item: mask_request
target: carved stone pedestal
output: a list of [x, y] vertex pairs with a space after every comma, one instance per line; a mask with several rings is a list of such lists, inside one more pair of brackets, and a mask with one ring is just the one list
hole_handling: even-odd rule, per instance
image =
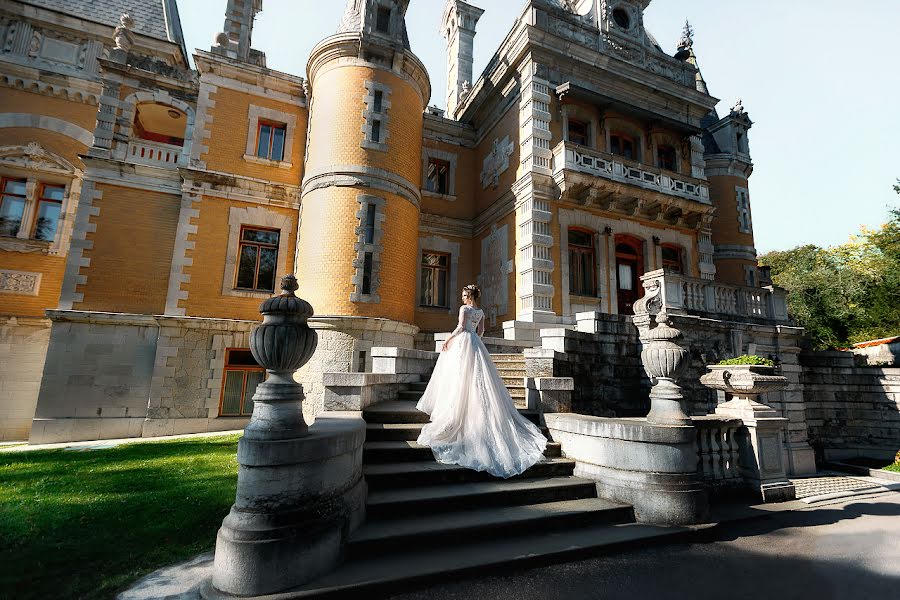
[[780, 390], [787, 386], [787, 378], [773, 375], [773, 368], [751, 365], [709, 366], [711, 372], [701, 377], [701, 383], [711, 388], [732, 393], [733, 399], [716, 407], [715, 414], [740, 419], [743, 424], [738, 433], [740, 453], [739, 462], [741, 474], [745, 481], [759, 491], [764, 502], [781, 502], [795, 499], [794, 485], [787, 479], [782, 450], [788, 419], [782, 417], [773, 408], [756, 400], [761, 393]]

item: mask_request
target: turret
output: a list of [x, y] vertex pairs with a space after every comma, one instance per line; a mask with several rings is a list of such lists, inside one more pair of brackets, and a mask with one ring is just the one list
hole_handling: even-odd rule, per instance
[[447, 43], [447, 113], [451, 118], [455, 116], [456, 109], [467, 97], [473, 81], [474, 41], [476, 24], [485, 11], [460, 0], [448, 0], [442, 18], [441, 32]]
[[302, 190], [302, 209], [298, 240], [297, 274], [300, 285], [299, 295], [309, 300], [318, 314], [360, 317], [380, 317], [412, 324], [415, 298], [408, 285], [416, 280], [420, 192], [423, 113], [431, 96], [430, 82], [423, 63], [410, 51], [405, 22], [408, 0], [349, 0], [338, 33], [323, 40], [312, 50], [307, 69], [311, 92], [308, 158]]

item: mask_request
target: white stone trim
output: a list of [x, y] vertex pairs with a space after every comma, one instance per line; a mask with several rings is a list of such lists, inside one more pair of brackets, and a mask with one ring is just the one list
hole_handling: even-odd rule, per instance
[[[248, 111], [248, 129], [244, 160], [251, 162], [288, 168], [292, 167], [291, 160], [297, 121], [296, 115], [273, 109], [250, 104]], [[280, 123], [284, 123], [286, 127], [283, 154], [283, 159], [279, 161], [261, 158], [256, 156], [258, 123], [262, 119]]]
[[[389, 136], [388, 126], [389, 122], [389, 111], [391, 107], [390, 96], [393, 90], [390, 86], [367, 79], [364, 83], [367, 92], [363, 97], [364, 109], [362, 113], [364, 120], [361, 129], [362, 134], [361, 147], [373, 150], [388, 151], [387, 141]], [[381, 122], [379, 141], [375, 142], [371, 140], [372, 130], [372, 123], [377, 120]], [[382, 104], [380, 112], [374, 111], [375, 91], [382, 91]]]
[[72, 310], [75, 304], [83, 302], [84, 294], [76, 291], [78, 285], [86, 285], [88, 276], [81, 274], [81, 269], [90, 267], [90, 258], [84, 258], [84, 249], [93, 249], [93, 240], [87, 240], [87, 234], [95, 232], [97, 227], [95, 223], [91, 223], [91, 217], [98, 217], [101, 209], [93, 206], [93, 201], [102, 198], [103, 192], [95, 189], [95, 182], [91, 180], [85, 180], [82, 185], [81, 195], [75, 215], [70, 244], [70, 250], [67, 257], [60, 294], [59, 310]]
[[[643, 239], [645, 244], [644, 260], [645, 273], [660, 267], [658, 253], [654, 250], [652, 255], [649, 251], [654, 236], [660, 238], [660, 244], [670, 244], [680, 247], [683, 252], [685, 275], [696, 276], [692, 252], [693, 241], [690, 236], [673, 230], [650, 228], [633, 221], [612, 219], [580, 210], [560, 209], [558, 213], [560, 232], [560, 270], [562, 281], [562, 316], [573, 315], [571, 296], [568, 285], [569, 276], [568, 231], [569, 227], [577, 227], [596, 232], [595, 241], [595, 258], [597, 262], [597, 299], [599, 306], [596, 310], [609, 314], [617, 314], [618, 307], [615, 297], [617, 293], [617, 278], [615, 266], [615, 235], [624, 234]], [[608, 226], [612, 232], [607, 236], [603, 234]], [[652, 257], [653, 265], [649, 264]]]
[[[458, 162], [458, 154], [444, 151], [432, 148], [423, 147], [422, 152], [422, 193], [434, 196], [439, 198], [452, 197], [455, 199], [456, 193], [456, 177]], [[446, 194], [442, 194], [427, 190], [427, 176], [430, 159], [442, 160], [449, 163], [448, 184], [448, 189]]]
[[252, 291], [235, 289], [235, 281], [238, 258], [238, 249], [240, 241], [240, 232], [243, 225], [276, 229], [280, 231], [276, 276], [276, 287], [279, 275], [287, 273], [287, 261], [291, 232], [297, 227], [292, 218], [259, 206], [253, 206], [245, 208], [231, 207], [229, 213], [229, 234], [222, 286], [222, 295], [229, 296], [251, 298], [267, 298], [272, 296], [273, 292], [263, 291]]
[[740, 186], [735, 186], [735, 196], [737, 217], [739, 232], [747, 234], [752, 233], [752, 220], [749, 199], [749, 192], [748, 188]]
[[216, 85], [209, 84], [207, 75], [202, 75], [200, 89], [198, 95], [193, 137], [189, 157], [189, 164], [192, 168], [205, 169], [207, 164], [201, 160], [201, 156], [209, 152], [208, 141], [212, 134], [208, 127], [213, 121], [211, 110], [215, 108], [216, 102], [209, 97], [218, 90]]
[[421, 290], [421, 256], [428, 251], [438, 252], [450, 255], [450, 263], [448, 269], [448, 305], [447, 310], [448, 314], [456, 314], [452, 295], [458, 290], [458, 272], [460, 248], [460, 244], [436, 235], [424, 238], [420, 237], [418, 241], [418, 262], [416, 276], [416, 286], [415, 290], [417, 310], [445, 310], [441, 307], [423, 306], [419, 295]]
[[191, 276], [185, 272], [187, 267], [193, 266], [193, 259], [186, 256], [187, 251], [195, 249], [195, 242], [188, 240], [188, 236], [197, 233], [198, 226], [191, 223], [191, 219], [199, 219], [199, 204], [202, 198], [197, 192], [183, 192], [172, 258], [165, 311], [165, 315], [186, 316], [186, 308], [179, 306], [179, 302], [188, 300], [189, 290], [182, 289], [182, 285], [190, 282]]
[[0, 128], [33, 128], [51, 131], [74, 139], [88, 148], [92, 146], [94, 137], [93, 133], [74, 124], [54, 117], [30, 113], [0, 113]]
[[0, 294], [7, 294], [33, 296], [37, 296], [39, 293], [42, 276], [41, 272], [31, 272], [0, 269]]
[[[378, 292], [381, 282], [384, 224], [386, 217], [384, 211], [386, 202], [384, 198], [363, 194], [359, 194], [356, 199], [360, 206], [355, 216], [358, 220], [358, 224], [355, 230], [357, 241], [354, 245], [355, 255], [352, 263], [355, 273], [352, 279], [354, 290], [350, 296], [350, 302], [369, 303], [380, 303], [380, 296]], [[372, 243], [366, 243], [365, 238], [366, 213], [370, 204], [374, 206], [375, 213], [374, 222], [374, 234]], [[363, 294], [364, 262], [366, 253], [372, 253], [372, 269], [369, 294]]]

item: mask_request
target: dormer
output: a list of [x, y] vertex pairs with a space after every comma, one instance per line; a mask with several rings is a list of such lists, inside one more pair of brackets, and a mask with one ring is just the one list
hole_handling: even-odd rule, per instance
[[369, 40], [382, 42], [392, 45], [400, 46], [406, 49], [410, 49], [405, 20], [406, 13], [410, 0], [348, 0], [344, 15], [338, 33], [351, 32], [362, 32]]
[[713, 137], [721, 153], [731, 154], [749, 163], [750, 159], [748, 132], [753, 124], [739, 98], [727, 116], [710, 126], [709, 131]]

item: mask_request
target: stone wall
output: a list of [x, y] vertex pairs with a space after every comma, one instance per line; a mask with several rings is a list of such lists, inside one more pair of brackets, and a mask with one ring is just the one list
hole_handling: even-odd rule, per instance
[[50, 321], [45, 319], [6, 317], [0, 319], [0, 441], [15, 441], [28, 439], [37, 402], [50, 334]]
[[312, 423], [317, 415], [325, 410], [325, 388], [322, 374], [332, 373], [373, 372], [372, 347], [393, 347], [413, 349], [418, 328], [405, 323], [385, 319], [362, 317], [312, 317], [308, 324], [318, 333], [318, 343], [316, 351], [311, 360], [295, 373], [295, 380], [304, 385], [304, 416], [308, 423]]
[[891, 460], [900, 448], [900, 367], [884, 367], [854, 366], [854, 355], [848, 352], [804, 352], [799, 356], [802, 369], [803, 394], [805, 402], [810, 441], [819, 459], [832, 460], [860, 456]]

